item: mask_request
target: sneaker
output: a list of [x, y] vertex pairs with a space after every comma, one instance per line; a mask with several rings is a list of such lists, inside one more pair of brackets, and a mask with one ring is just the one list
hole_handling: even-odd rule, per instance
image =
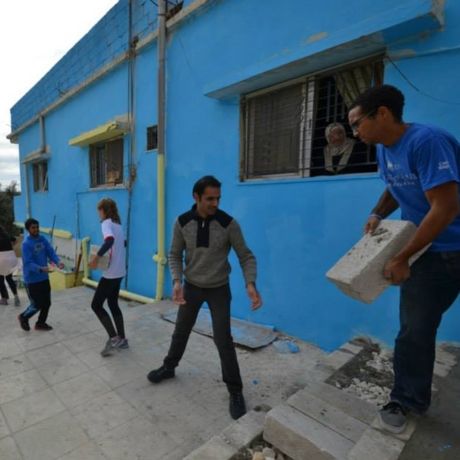
[[236, 420], [243, 416], [246, 412], [246, 408], [244, 396], [241, 391], [236, 393], [230, 393], [230, 400], [229, 409], [231, 417]]
[[46, 323], [36, 323], [35, 326], [35, 330], [40, 331], [50, 331], [54, 328]]
[[21, 327], [24, 331], [30, 331], [30, 329], [29, 320], [25, 318], [20, 314], [17, 318]]
[[391, 401], [382, 408], [379, 412], [379, 418], [380, 424], [382, 428], [392, 433], [398, 434], [403, 432], [407, 426], [407, 411], [402, 405], [395, 401]]
[[8, 300], [4, 298], [1, 298], [0, 301], [0, 305], [8, 305]]
[[14, 298], [14, 305], [17, 307], [19, 307], [21, 304], [19, 296], [16, 295]]
[[147, 375], [148, 380], [152, 383], [158, 383], [162, 381], [163, 380], [173, 378], [175, 377], [175, 370], [173, 369], [168, 369], [164, 366], [161, 366], [159, 369], [153, 370]]
[[111, 355], [113, 351], [117, 346], [118, 342], [120, 341], [120, 337], [114, 337], [108, 339], [102, 351], [101, 352], [101, 356], [106, 357]]
[[115, 348], [119, 349], [117, 350], [123, 349], [127, 349], [129, 348], [129, 344], [127, 339], [125, 338], [119, 338], [118, 342], [115, 344]]

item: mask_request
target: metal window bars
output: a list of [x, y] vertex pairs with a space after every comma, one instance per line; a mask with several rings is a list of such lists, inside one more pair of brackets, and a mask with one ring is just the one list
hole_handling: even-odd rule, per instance
[[246, 96], [242, 101], [242, 147], [241, 180], [266, 177], [311, 177], [321, 175], [375, 172], [377, 168], [374, 147], [366, 145], [356, 140], [346, 167], [342, 169], [335, 168], [333, 173], [325, 167], [325, 148], [327, 144], [325, 129], [331, 123], [341, 123], [345, 129], [347, 137], [353, 138], [347, 119], [348, 108], [356, 97], [363, 91], [373, 85], [381, 85], [383, 81], [383, 61], [379, 59], [348, 67], [338, 69], [334, 72], [308, 76], [295, 82]]

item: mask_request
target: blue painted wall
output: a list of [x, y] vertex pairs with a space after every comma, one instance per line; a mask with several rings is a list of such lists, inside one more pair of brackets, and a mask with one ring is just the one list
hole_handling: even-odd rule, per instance
[[[281, 8], [275, 0], [260, 2], [240, 0], [221, 0], [215, 2], [172, 30], [168, 39], [167, 64], [167, 233], [169, 238], [175, 217], [192, 205], [191, 189], [195, 180], [205, 174], [216, 174], [224, 183], [222, 207], [240, 221], [249, 244], [258, 257], [260, 275], [258, 283], [265, 300], [265, 307], [256, 313], [250, 311], [237, 261], [232, 257], [234, 271], [231, 279], [234, 293], [233, 314], [237, 317], [275, 325], [278, 329], [318, 344], [326, 349], [333, 349], [357, 333], [371, 334], [391, 344], [397, 329], [398, 290], [391, 288], [372, 306], [366, 306], [344, 296], [324, 278], [325, 271], [360, 237], [364, 220], [383, 189], [380, 179], [375, 175], [240, 183], [239, 178], [239, 103], [236, 97], [219, 100], [205, 95], [210, 89], [266, 72], [272, 67], [303, 59], [322, 48], [321, 39], [312, 46], [311, 37], [322, 32], [326, 40], [344, 43], [360, 35], [386, 29], [379, 37], [379, 45], [398, 58], [397, 64], [423, 92], [448, 101], [460, 101], [456, 80], [459, 70], [458, 50], [438, 54], [439, 49], [456, 45], [455, 32], [460, 22], [460, 6], [451, 1], [446, 4], [446, 28], [424, 37], [392, 43], [401, 38], [400, 22], [425, 9], [430, 2], [425, 0], [378, 2], [351, 1], [340, 15], [331, 14], [341, 2], [327, 0], [312, 11], [303, 0], [289, 0], [289, 8]], [[95, 208], [98, 198], [109, 194], [118, 201], [125, 226], [129, 197], [128, 190], [89, 191], [89, 162], [87, 150], [67, 146], [69, 138], [127, 112], [127, 65], [122, 65], [46, 117], [47, 141], [51, 148], [49, 193], [32, 195], [32, 209], [45, 225], [51, 225], [53, 216], [57, 215], [56, 226], [76, 233], [77, 199], [80, 212], [80, 236], [88, 235], [96, 242], [100, 237]], [[156, 43], [141, 51], [136, 59], [135, 118], [134, 146], [137, 177], [132, 193], [128, 289], [149, 296], [154, 296], [156, 268], [151, 258], [156, 251], [156, 152], [146, 152], [146, 127], [156, 123]], [[401, 87], [407, 96], [407, 120], [435, 123], [444, 126], [460, 137], [457, 105], [436, 102], [411, 88], [391, 64], [386, 65], [385, 80]], [[446, 317], [440, 332], [440, 339], [460, 340], [458, 305]], [[38, 147], [38, 127], [34, 125], [19, 135], [21, 157]], [[24, 219], [24, 195], [16, 200], [17, 220]], [[360, 49], [347, 51], [346, 60], [351, 59]], [[282, 68], [278, 73], [279, 82], [286, 78]], [[127, 135], [125, 145], [127, 152], [132, 139]], [[429, 52], [437, 52], [422, 58], [416, 54]], [[137, 8], [147, 8], [144, 2], [138, 1]], [[315, 56], [316, 65], [321, 66], [321, 57]], [[414, 32], [420, 25], [410, 21]]]

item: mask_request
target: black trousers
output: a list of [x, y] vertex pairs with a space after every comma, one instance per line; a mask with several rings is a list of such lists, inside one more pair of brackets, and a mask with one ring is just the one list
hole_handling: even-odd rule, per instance
[[176, 324], [168, 354], [164, 361], [164, 366], [171, 369], [177, 367], [185, 351], [190, 334], [195, 323], [201, 306], [206, 302], [210, 309], [212, 320], [214, 341], [219, 353], [221, 364], [223, 380], [226, 384], [229, 392], [240, 392], [242, 388], [242, 381], [233, 339], [231, 334], [230, 317], [231, 293], [229, 285], [216, 288], [205, 289], [186, 283], [184, 287], [184, 296], [187, 304], [179, 306]]
[[[117, 335], [121, 338], [125, 338], [124, 322], [122, 314], [118, 304], [118, 299], [122, 278], [113, 279], [109, 279], [102, 277], [99, 282], [92, 301], [92, 309], [99, 319], [111, 339]], [[105, 301], [106, 299], [115, 323], [115, 328], [109, 315], [103, 307]]]
[[40, 282], [28, 284], [26, 286], [28, 296], [31, 303], [21, 315], [28, 320], [38, 312], [40, 312], [37, 324], [44, 324], [46, 322], [51, 304], [51, 289], [49, 280], [45, 280]]
[[0, 276], [0, 294], [1, 298], [5, 299], [9, 299], [9, 296], [8, 291], [5, 284], [5, 278], [14, 296], [18, 295], [17, 294], [17, 287], [12, 274], [10, 274], [6, 276]]

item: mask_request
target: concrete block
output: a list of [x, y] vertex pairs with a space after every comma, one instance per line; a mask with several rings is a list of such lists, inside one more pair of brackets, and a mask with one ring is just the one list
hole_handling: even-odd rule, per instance
[[306, 391], [299, 391], [288, 399], [287, 403], [292, 407], [338, 433], [355, 444], [360, 439], [364, 432], [368, 427], [368, 425], [352, 417], [345, 412], [335, 407], [322, 399], [316, 397]]
[[254, 440], [262, 434], [267, 413], [264, 411], [256, 411], [252, 410], [226, 428], [220, 435], [220, 437], [229, 444], [233, 445], [238, 449], [249, 446]]
[[188, 455], [184, 460], [231, 460], [238, 452], [241, 448], [249, 446], [256, 438], [262, 435], [266, 415], [266, 411], [258, 411], [252, 410], [230, 425], [220, 434], [212, 437], [210, 440]]
[[267, 415], [264, 433], [264, 439], [295, 460], [303, 460], [308, 459], [321, 460], [344, 459], [353, 446], [352, 442], [331, 429], [286, 404], [278, 406], [269, 412]]
[[226, 443], [220, 436], [213, 436], [210, 440], [194, 451], [182, 459], [185, 460], [230, 460], [238, 452], [237, 448], [231, 445]]
[[299, 397], [307, 398], [311, 395], [326, 402], [364, 424], [369, 425], [372, 423], [376, 415], [376, 410], [373, 405], [355, 396], [326, 383], [311, 381], [309, 381], [303, 390], [298, 391]]
[[346, 364], [356, 355], [346, 350], [338, 349], [326, 356], [324, 360], [324, 364], [330, 366], [336, 370], [340, 369], [342, 367]]
[[[414, 224], [408, 221], [383, 220], [374, 234], [367, 234], [330, 269], [325, 276], [347, 295], [365, 303], [372, 303], [391, 283], [383, 277], [383, 272], [386, 262], [399, 252], [414, 235], [417, 228]], [[414, 256], [411, 262], [415, 261], [424, 251]]]
[[348, 460], [368, 460], [372, 459], [385, 460], [397, 460], [399, 457], [405, 445], [404, 442], [388, 434], [369, 428], [363, 435], [362, 437], [351, 450], [348, 455]]

